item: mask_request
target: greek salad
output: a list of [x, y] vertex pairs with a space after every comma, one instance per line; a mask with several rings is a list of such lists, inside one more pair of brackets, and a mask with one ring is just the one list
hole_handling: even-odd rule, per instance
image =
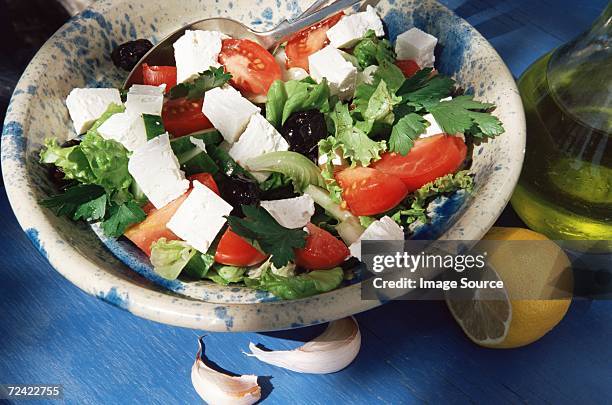
[[[402, 240], [410, 235], [416, 225], [431, 221], [427, 206], [435, 198], [462, 190], [471, 191], [473, 180], [469, 170], [473, 145], [504, 133], [501, 122], [490, 113], [494, 106], [462, 93], [453, 80], [435, 71], [437, 38], [415, 27], [399, 35], [392, 45], [376, 10], [369, 6], [364, 12], [340, 13], [295, 34], [273, 54], [255, 42], [214, 31], [187, 31], [174, 44], [175, 66], [140, 66], [140, 82], [127, 89], [103, 88], [74, 88], [65, 101], [77, 136], [61, 144], [55, 137], [47, 139], [39, 157], [47, 167], [60, 192], [41, 201], [58, 215], [97, 224], [106, 236], [127, 238], [147, 255], [155, 272], [166, 279], [206, 280], [225, 285], [236, 283], [267, 291], [282, 299], [296, 299], [335, 289], [352, 276], [351, 269], [360, 255], [360, 242], [367, 239]], [[131, 70], [152, 45], [143, 39], [120, 45], [111, 56], [119, 68]]]

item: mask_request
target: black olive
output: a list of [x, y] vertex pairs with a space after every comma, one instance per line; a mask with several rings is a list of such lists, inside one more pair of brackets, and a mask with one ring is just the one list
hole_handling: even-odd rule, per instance
[[262, 200], [277, 200], [291, 198], [299, 196], [294, 190], [294, 188], [292, 184], [287, 185], [268, 190], [262, 192]]
[[289, 144], [289, 150], [300, 153], [308, 157], [312, 160], [316, 162], [318, 157], [318, 142], [327, 136], [327, 129], [324, 116], [319, 110], [308, 110], [306, 111], [298, 112], [291, 114], [282, 127], [280, 132]]
[[[65, 173], [61, 169], [54, 165], [48, 165], [48, 177], [56, 187], [60, 190], [64, 189], [71, 185], [73, 181], [65, 179]], [[72, 139], [68, 140], [61, 144], [61, 148], [66, 148], [74, 146], [80, 144], [81, 140], [77, 138]]]
[[138, 62], [154, 45], [147, 39], [137, 39], [137, 40], [124, 43], [116, 47], [112, 53], [111, 57], [115, 66], [130, 72]]
[[234, 175], [230, 177], [226, 176], [219, 177], [217, 182], [221, 196], [224, 200], [234, 207], [232, 214], [233, 215], [243, 216], [241, 205], [254, 205], [258, 204], [261, 198], [261, 191], [257, 182], [254, 180], [238, 175]]

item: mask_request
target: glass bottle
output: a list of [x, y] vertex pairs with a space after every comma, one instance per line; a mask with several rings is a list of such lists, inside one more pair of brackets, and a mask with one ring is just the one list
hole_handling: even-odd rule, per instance
[[611, 2], [590, 29], [565, 45], [543, 56], [529, 67], [521, 77], [518, 84], [525, 110], [527, 123], [527, 140], [525, 160], [520, 179], [511, 201], [513, 207], [526, 224], [533, 229], [557, 240], [584, 240], [603, 241], [597, 243], [598, 250], [612, 251], [612, 34], [612, 4]]

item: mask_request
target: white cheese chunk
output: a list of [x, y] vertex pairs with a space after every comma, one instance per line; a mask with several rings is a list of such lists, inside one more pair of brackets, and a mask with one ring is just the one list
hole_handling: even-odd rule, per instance
[[233, 207], [214, 192], [200, 182], [196, 180], [193, 183], [193, 189], [171, 218], [167, 224], [167, 228], [169, 229], [180, 238], [187, 242], [190, 246], [202, 253], [206, 253], [217, 235], [222, 228], [226, 221], [225, 216], [229, 215]]
[[161, 116], [164, 99], [165, 83], [160, 86], [142, 85], [135, 84], [130, 87], [125, 105], [127, 113], [138, 114], [147, 114]]
[[278, 200], [264, 201], [260, 202], [261, 207], [267, 210], [276, 221], [282, 226], [290, 229], [303, 228], [309, 222], [315, 211], [314, 201], [310, 195], [303, 195], [298, 197]]
[[131, 156], [128, 163], [128, 170], [140, 188], [154, 206], [159, 209], [185, 193], [189, 187], [190, 183], [185, 177], [184, 172], [180, 170], [179, 163], [171, 148], [169, 140], [169, 134], [165, 133], [150, 140], [140, 147], [135, 150]]
[[323, 78], [327, 79], [330, 89], [330, 93], [342, 99], [348, 99], [352, 97], [356, 86], [357, 70], [351, 63], [345, 60], [339, 50], [331, 46], [328, 46], [308, 56], [310, 74], [317, 83], [321, 82]]
[[330, 41], [331, 46], [338, 48], [349, 48], [355, 45], [360, 40], [361, 40], [368, 30], [373, 30], [376, 36], [380, 37], [384, 36], [384, 29], [380, 18], [373, 7], [368, 5], [365, 11], [342, 17], [339, 22], [330, 28], [327, 32], [327, 36]]
[[222, 39], [227, 38], [227, 36], [217, 31], [188, 30], [173, 44], [175, 60], [177, 69], [177, 83], [185, 82], [196, 78], [198, 74], [213, 67], [219, 67], [218, 58], [222, 45]]
[[444, 133], [444, 131], [440, 126], [435, 119], [432, 114], [428, 113], [422, 117], [427, 121], [428, 121], [430, 125], [426, 128], [426, 132], [425, 133], [420, 135], [419, 138], [425, 138]]
[[118, 90], [113, 88], [76, 88], [71, 91], [66, 100], [66, 104], [76, 132], [78, 134], [85, 133], [100, 116], [106, 111], [110, 104], [122, 105], [120, 94]]
[[417, 28], [411, 28], [411, 29], [399, 35], [396, 40], [395, 47], [395, 51], [399, 60], [413, 60], [418, 64], [420, 68], [429, 67], [433, 67], [435, 61], [434, 50], [437, 43], [437, 38]]
[[361, 260], [361, 241], [366, 240], [404, 240], [404, 233], [402, 227], [400, 226], [388, 216], [385, 216], [380, 219], [370, 224], [357, 241], [350, 245], [349, 248], [351, 255]]
[[296, 80], [302, 80], [309, 76], [308, 72], [305, 70], [301, 68], [297, 67], [293, 67], [284, 71], [282, 76], [283, 80], [283, 81]]
[[202, 113], [209, 119], [213, 125], [221, 134], [226, 141], [230, 144], [236, 142], [246, 127], [253, 115], [259, 113], [261, 109], [242, 96], [239, 91], [230, 86], [213, 88], [205, 93]]
[[127, 112], [114, 114], [105, 121], [98, 129], [98, 133], [105, 139], [112, 139], [122, 144], [128, 151], [133, 151], [147, 143], [147, 136], [143, 118], [141, 114], [131, 114]]
[[358, 74], [356, 82], [356, 86], [358, 86], [363, 83], [364, 84], [373, 84], [374, 82], [374, 76], [377, 70], [378, 70], [378, 66], [376, 65], [371, 65], [369, 66], [368, 66], [360, 72], [358, 72]]
[[[233, 144], [229, 151], [229, 155], [242, 166], [248, 169], [248, 160], [273, 151], [287, 151], [289, 147], [288, 143], [274, 127], [260, 114], [254, 114], [251, 118], [244, 132], [236, 143]], [[252, 173], [260, 181], [265, 180], [269, 175], [269, 173]]]

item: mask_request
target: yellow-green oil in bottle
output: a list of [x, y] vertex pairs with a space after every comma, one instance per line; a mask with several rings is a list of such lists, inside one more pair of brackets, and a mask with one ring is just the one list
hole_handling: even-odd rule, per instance
[[[609, 84], [589, 80], [589, 75], [574, 75], [570, 72], [564, 72], [565, 77], [555, 81], [555, 88], [550, 88], [547, 67], [552, 54], [547, 54], [534, 63], [519, 80], [519, 88], [526, 114], [527, 136], [525, 160], [520, 179], [511, 201], [513, 207], [526, 224], [533, 229], [557, 240], [584, 240], [583, 249], [612, 252], [612, 108], [598, 103], [591, 105], [583, 100], [573, 100], [579, 102], [561, 103], [559, 95], [588, 95], [589, 91], [602, 91], [597, 86], [609, 86]], [[564, 92], [564, 86], [574, 86], [572, 92]]]

